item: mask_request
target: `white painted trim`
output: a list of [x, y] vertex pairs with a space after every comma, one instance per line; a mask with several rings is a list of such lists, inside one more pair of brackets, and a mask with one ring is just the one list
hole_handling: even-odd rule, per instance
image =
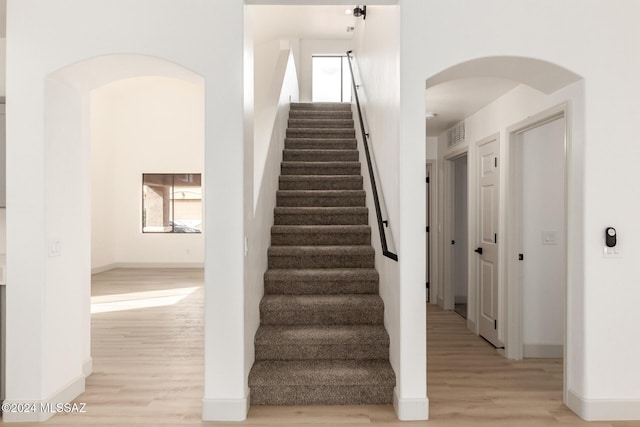
[[400, 398], [397, 393], [397, 387], [395, 387], [393, 395], [393, 405], [399, 420], [404, 421], [425, 420], [429, 420], [429, 401], [427, 397], [423, 398]]
[[564, 346], [560, 344], [523, 344], [523, 357], [528, 358], [564, 358]]
[[249, 391], [247, 391], [245, 397], [241, 399], [210, 399], [204, 398], [202, 401], [202, 419], [205, 421], [245, 421], [249, 410], [250, 401], [249, 396]]
[[[505, 354], [507, 358], [519, 360], [525, 357], [522, 314], [523, 310], [523, 290], [521, 264], [514, 254], [522, 252], [522, 195], [520, 190], [522, 181], [522, 144], [518, 144], [516, 138], [523, 133], [527, 131], [559, 119], [564, 120], [565, 128], [565, 149], [564, 158], [565, 180], [565, 195], [564, 220], [565, 230], [564, 241], [568, 243], [568, 175], [569, 171], [568, 156], [569, 145], [568, 103], [564, 102], [506, 128], [507, 140], [505, 170], [507, 178], [506, 184], [507, 210], [512, 214], [507, 216], [506, 221], [507, 248], [505, 252], [506, 260], [503, 273], [508, 285], [506, 292], [506, 317], [508, 326], [505, 337]], [[565, 358], [565, 376], [564, 383], [565, 391], [567, 384], [566, 377], [567, 373], [565, 351], [567, 347], [566, 318], [568, 310], [565, 305], [565, 340], [560, 357]], [[565, 293], [568, 292], [567, 264], [568, 260], [567, 245], [564, 256]]]
[[439, 248], [438, 246], [439, 238], [438, 195], [438, 164], [437, 160], [426, 160], [427, 171], [429, 169], [429, 199], [428, 204], [430, 220], [430, 228], [429, 235], [430, 251], [429, 255], [430, 267], [429, 277], [430, 289], [430, 303], [436, 303], [439, 297], [438, 291], [439, 279]]
[[[42, 422], [48, 420], [56, 413], [52, 411], [44, 412], [40, 410], [47, 406], [53, 407], [57, 404], [63, 404], [70, 403], [85, 391], [85, 376], [80, 376], [66, 386], [62, 388], [47, 399], [32, 401], [13, 401], [8, 399], [4, 401], [4, 404], [26, 404], [33, 405], [34, 411], [24, 412], [3, 412], [2, 419], [3, 423], [14, 422]], [[84, 408], [85, 412], [88, 409]]]
[[442, 292], [438, 294], [438, 298], [443, 300], [443, 308], [447, 310], [454, 310], [454, 293], [453, 271], [454, 267], [453, 258], [453, 248], [450, 243], [453, 239], [455, 225], [453, 220], [454, 216], [454, 169], [453, 162], [456, 160], [466, 156], [469, 163], [469, 147], [467, 146], [453, 150], [444, 157], [443, 176], [443, 222], [441, 254], [443, 259], [443, 279], [441, 288]]
[[151, 262], [147, 263], [116, 263], [108, 264], [104, 266], [93, 268], [91, 272], [92, 275], [100, 273], [119, 268], [124, 269], [130, 269], [137, 268], [146, 269], [144, 268], [153, 269], [161, 269], [163, 268], [168, 269], [177, 268], [175, 269], [184, 268], [204, 268], [204, 263], [164, 263]]
[[93, 372], [93, 361], [91, 357], [90, 357], [84, 361], [82, 369], [83, 370], [83, 374], [85, 378], [92, 374]]
[[640, 420], [640, 399], [588, 399], [571, 389], [568, 389], [566, 405], [574, 412], [583, 419], [587, 421], [625, 421]]

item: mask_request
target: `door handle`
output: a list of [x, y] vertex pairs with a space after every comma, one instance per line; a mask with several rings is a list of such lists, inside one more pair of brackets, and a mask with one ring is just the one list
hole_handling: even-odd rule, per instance
[[481, 255], [483, 254], [483, 249], [482, 247], [479, 247], [473, 251]]

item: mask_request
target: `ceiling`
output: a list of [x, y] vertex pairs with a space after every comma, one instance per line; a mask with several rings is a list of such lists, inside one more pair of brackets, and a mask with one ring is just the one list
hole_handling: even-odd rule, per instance
[[433, 137], [440, 134], [484, 107], [516, 87], [519, 83], [514, 81], [500, 78], [464, 78], [441, 83], [427, 89], [425, 103], [426, 107], [425, 112], [433, 112], [437, 114], [435, 118], [427, 120], [427, 136]]
[[347, 27], [355, 25], [355, 17], [344, 12], [354, 6], [289, 6], [254, 5], [249, 7], [255, 43], [272, 40], [297, 38], [302, 39], [352, 39], [353, 32], [347, 32]]

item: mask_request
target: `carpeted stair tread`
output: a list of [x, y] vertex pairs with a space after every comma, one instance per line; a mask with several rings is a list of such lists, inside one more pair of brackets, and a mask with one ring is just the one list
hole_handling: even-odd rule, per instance
[[271, 245], [292, 245], [296, 246], [307, 245], [366, 245], [371, 243], [371, 230], [369, 226], [363, 225], [274, 225], [271, 230]]
[[261, 325], [255, 336], [256, 360], [321, 360], [338, 359], [343, 360], [354, 359], [363, 360], [388, 359], [389, 353], [389, 337], [383, 325]]
[[300, 138], [320, 137], [343, 138], [355, 138], [355, 128], [287, 128], [286, 135], [289, 138], [301, 137]]
[[342, 111], [351, 111], [351, 103], [323, 102], [316, 102], [314, 103], [291, 103], [290, 108], [292, 110], [297, 110], [301, 109], [308, 110], [319, 110]]
[[282, 280], [309, 281], [315, 281], [319, 280], [328, 281], [337, 281], [368, 280], [375, 281], [379, 280], [379, 275], [376, 269], [370, 268], [360, 268], [342, 269], [338, 268], [334, 269], [327, 268], [323, 269], [270, 269], [265, 272], [265, 280]]
[[288, 121], [288, 128], [313, 128], [317, 129], [322, 128], [346, 128], [353, 129], [354, 125], [354, 121], [350, 118], [346, 119], [338, 118], [318, 118], [316, 117], [312, 118], [290, 118]]
[[285, 225], [307, 224], [311, 225], [336, 224], [368, 224], [368, 208], [364, 207], [276, 207], [274, 210], [274, 223], [277, 225]]
[[354, 324], [379, 325], [383, 324], [383, 318], [384, 304], [379, 295], [366, 294], [360, 295], [345, 294], [341, 295], [265, 295], [260, 302], [261, 325], [308, 325], [312, 324], [329, 325], [345, 325]]
[[364, 190], [278, 190], [276, 193], [276, 205], [280, 207], [311, 207], [315, 206], [328, 207], [334, 206], [338, 207], [343, 206], [365, 206], [365, 200], [366, 194]]
[[379, 274], [374, 268], [340, 268], [336, 269], [322, 268], [320, 269], [269, 269], [264, 273], [265, 294], [303, 295], [316, 294], [378, 294]]
[[318, 149], [285, 149], [283, 152], [283, 161], [306, 162], [359, 162], [359, 155], [357, 150], [340, 150]]
[[325, 344], [329, 345], [350, 344], [356, 343], [361, 345], [370, 344], [380, 344], [389, 345], [389, 337], [383, 325], [291, 325], [287, 326], [277, 325], [273, 325], [269, 326], [263, 325], [258, 330], [255, 337], [255, 343], [261, 345], [289, 345], [298, 343], [301, 344]]
[[371, 268], [375, 267], [375, 253], [370, 245], [363, 245], [359, 246], [271, 246], [268, 250], [268, 268], [278, 269], [283, 268]]
[[289, 118], [294, 119], [352, 119], [353, 115], [351, 109], [347, 110], [339, 110], [305, 109], [292, 109], [289, 114]]
[[362, 176], [356, 175], [281, 175], [279, 178], [279, 190], [363, 190], [363, 180]]
[[351, 150], [357, 149], [357, 142], [355, 138], [285, 138], [285, 149], [312, 149]]
[[283, 161], [281, 164], [281, 174], [284, 175], [361, 175], [361, 169], [360, 162], [303, 162]]

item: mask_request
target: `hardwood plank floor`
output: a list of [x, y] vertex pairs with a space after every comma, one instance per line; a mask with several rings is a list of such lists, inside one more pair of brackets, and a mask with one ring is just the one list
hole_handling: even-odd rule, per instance
[[[93, 277], [92, 292], [95, 310], [103, 312], [92, 314], [92, 349], [94, 372], [87, 380], [86, 391], [77, 401], [86, 403], [86, 414], [58, 414], [43, 425], [70, 426], [167, 426], [196, 425], [305, 426], [425, 426], [429, 427], [540, 426], [638, 427], [639, 422], [606, 422], [588, 423], [581, 420], [562, 404], [562, 360], [539, 360], [511, 361], [503, 358], [487, 343], [467, 330], [464, 322], [456, 313], [444, 311], [433, 305], [427, 306], [428, 364], [428, 394], [430, 401], [430, 421], [398, 422], [391, 406], [279, 407], [257, 406], [251, 407], [247, 421], [240, 423], [214, 423], [200, 421], [203, 392], [203, 271], [195, 269], [131, 270], [111, 270]], [[7, 426], [35, 426], [44, 424], [6, 423]]]

